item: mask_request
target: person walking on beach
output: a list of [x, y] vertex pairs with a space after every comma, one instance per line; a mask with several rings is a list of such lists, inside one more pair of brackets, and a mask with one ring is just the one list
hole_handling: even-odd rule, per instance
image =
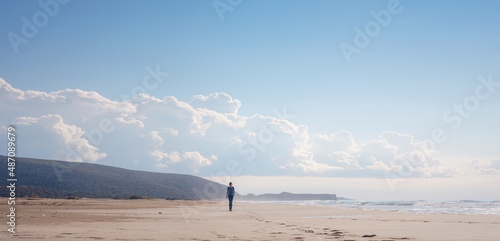
[[229, 200], [229, 211], [232, 211], [232, 204], [235, 193], [235, 189], [232, 184], [232, 182], [230, 182], [229, 185], [228, 189], [227, 187], [226, 198], [230, 199]]

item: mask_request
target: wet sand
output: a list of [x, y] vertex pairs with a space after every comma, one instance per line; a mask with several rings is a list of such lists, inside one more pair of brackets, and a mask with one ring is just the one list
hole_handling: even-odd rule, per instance
[[[345, 240], [395, 240], [500, 240], [500, 215], [413, 214], [388, 211], [366, 210], [352, 210], [327, 207], [317, 207], [287, 204], [253, 204], [235, 201], [232, 213], [228, 211], [227, 202], [191, 201], [143, 200], [84, 199], [78, 200], [46, 199], [36, 200], [17, 199], [16, 204], [16, 234], [7, 231], [8, 225], [4, 222], [0, 235], [0, 240]], [[5, 216], [8, 212], [7, 199], [3, 198], [0, 202], [0, 207]]]

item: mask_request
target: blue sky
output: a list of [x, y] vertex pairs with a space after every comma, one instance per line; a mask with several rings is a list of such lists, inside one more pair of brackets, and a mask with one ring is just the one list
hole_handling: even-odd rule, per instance
[[[391, 15], [391, 19], [359, 54], [354, 54], [348, 63], [339, 46], [342, 42], [354, 44], [355, 28], [363, 29], [375, 19], [369, 12], [387, 11], [389, 1], [243, 1], [220, 19], [211, 1], [72, 1], [60, 6], [58, 10], [28, 43], [19, 45], [17, 54], [8, 38], [9, 33], [21, 34], [24, 16], [30, 21], [43, 9], [36, 1], [7, 1], [0, 12], [0, 76], [14, 88], [24, 91], [33, 90], [49, 93], [67, 89], [93, 90], [109, 100], [120, 100], [148, 74], [146, 67], [155, 66], [170, 74], [160, 86], [146, 93], [159, 99], [174, 95], [179, 101], [190, 102], [195, 95], [208, 96], [213, 93], [225, 93], [241, 102], [237, 114], [248, 118], [254, 115], [275, 116], [272, 110], [285, 108], [294, 115], [293, 124], [307, 126], [309, 135], [319, 134], [328, 135], [344, 131], [351, 132], [358, 146], [377, 138], [382, 132], [391, 131], [410, 135], [419, 140], [427, 139], [435, 128], [444, 128], [449, 140], [438, 146], [432, 155], [444, 165], [464, 169], [467, 161], [476, 160], [487, 163], [500, 158], [500, 130], [499, 91], [491, 93], [456, 130], [443, 120], [443, 113], [473, 94], [480, 82], [478, 76], [491, 76], [498, 83], [500, 56], [499, 1], [404, 1], [399, 2], [401, 12]], [[96, 162], [138, 169], [135, 165], [112, 161], [111, 155]], [[6, 125], [18, 117], [41, 117], [27, 111], [3, 120]], [[64, 123], [82, 128], [83, 124], [73, 123], [63, 116]], [[105, 141], [100, 149], [104, 152], [106, 145]]]

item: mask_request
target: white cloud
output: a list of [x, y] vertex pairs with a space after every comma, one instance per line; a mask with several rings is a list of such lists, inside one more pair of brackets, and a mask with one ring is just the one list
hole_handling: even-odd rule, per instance
[[500, 175], [500, 159], [494, 159], [490, 161], [486, 161], [472, 160], [467, 162], [468, 165], [474, 169], [478, 173], [484, 175]]
[[221, 113], [225, 113], [236, 114], [241, 105], [241, 101], [234, 99], [229, 95], [225, 93], [214, 93], [207, 96], [197, 95], [193, 97], [189, 104], [195, 108], [202, 108], [215, 111]]
[[379, 135], [377, 139], [370, 140], [361, 144], [356, 143], [352, 134], [346, 130], [335, 134], [327, 135], [317, 134], [313, 135], [312, 146], [312, 152], [316, 161], [328, 164], [331, 166], [344, 168], [344, 171], [340, 172], [340, 176], [385, 176], [389, 172], [390, 176], [405, 177], [422, 177], [445, 176], [452, 176], [460, 173], [459, 169], [440, 166], [440, 162], [433, 157], [434, 151], [430, 149], [424, 142], [415, 141], [413, 136], [394, 132], [385, 132]]
[[459, 172], [455, 169], [441, 166], [440, 162], [434, 157], [435, 153], [422, 142], [416, 141], [412, 136], [395, 132], [384, 132], [378, 138], [359, 144], [350, 131], [343, 131], [332, 134], [310, 134], [307, 126], [296, 124], [289, 120], [264, 115], [242, 116], [237, 114], [241, 102], [224, 93], [217, 93], [206, 96], [195, 96], [188, 104], [170, 95], [161, 99], [142, 93], [124, 102], [112, 101], [95, 92], [68, 89], [50, 93], [17, 90], [0, 78], [0, 93], [3, 99], [0, 105], [0, 124], [4, 126], [14, 122], [20, 127], [20, 132], [31, 138], [19, 139], [25, 156], [65, 160], [99, 162], [104, 164], [144, 170], [188, 173], [205, 175], [228, 170], [227, 163], [236, 160], [243, 175], [295, 175], [302, 176], [313, 175], [355, 177], [383, 177], [386, 172], [415, 177], [453, 176]]
[[[100, 153], [98, 148], [90, 144], [83, 136], [85, 133], [78, 126], [65, 124], [61, 116], [52, 114], [50, 115], [44, 115], [39, 118], [29, 117], [20, 117], [15, 119], [13, 123], [18, 129], [19, 134], [18, 139], [20, 154], [34, 152], [38, 155], [34, 157], [61, 160], [75, 161], [80, 162], [84, 160], [94, 162], [106, 157], [106, 153]], [[33, 139], [33, 141], [24, 141], [24, 138], [29, 139]], [[29, 151], [25, 152], [24, 149], [29, 149]]]
[[13, 87], [0, 78], [0, 96], [2, 96], [2, 100], [0, 108], [3, 112], [0, 120], [4, 123], [6, 121], [11, 121], [17, 117], [28, 116], [40, 116], [50, 114], [56, 114], [62, 116], [65, 122], [75, 124], [83, 129], [89, 130], [99, 125], [99, 121], [105, 118], [115, 120], [119, 120], [128, 124], [134, 123], [138, 124], [131, 115], [135, 110], [136, 107], [126, 102], [118, 102], [110, 100], [102, 96], [95, 92], [90, 92], [77, 89], [73, 90], [69, 89], [48, 93], [36, 91], [22, 91]]
[[[212, 160], [217, 160], [217, 157], [214, 155], [211, 156], [210, 159], [203, 156], [197, 151], [193, 151], [181, 153], [177, 151], [170, 153], [162, 153], [158, 150], [153, 151], [153, 156], [157, 158], [157, 164], [154, 166], [162, 168], [171, 167], [176, 170], [181, 172], [190, 171], [194, 173], [198, 173], [200, 167], [208, 166], [212, 164]], [[187, 168], [189, 170], [184, 170]], [[177, 165], [181, 165], [180, 167]]]
[[164, 144], [165, 143], [164, 139], [160, 136], [158, 131], [151, 131], [150, 134], [152, 139], [153, 139], [157, 142], [157, 146], [160, 146]]

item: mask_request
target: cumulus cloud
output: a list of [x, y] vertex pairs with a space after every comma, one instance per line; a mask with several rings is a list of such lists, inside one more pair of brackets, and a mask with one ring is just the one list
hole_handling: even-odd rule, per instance
[[0, 102], [0, 107], [2, 111], [2, 121], [11, 121], [15, 118], [25, 116], [40, 116], [48, 114], [56, 114], [62, 116], [67, 123], [73, 123], [84, 129], [89, 129], [99, 124], [100, 120], [107, 118], [128, 124], [140, 124], [130, 115], [136, 111], [135, 106], [126, 102], [118, 102], [110, 100], [93, 91], [85, 91], [77, 89], [73, 90], [69, 89], [48, 93], [37, 91], [24, 91], [14, 88], [4, 80], [0, 78], [0, 96], [2, 96], [2, 102]]
[[471, 167], [478, 173], [484, 175], [500, 175], [500, 159], [494, 159], [490, 161], [483, 161], [475, 160], [467, 161], [466, 163]]
[[161, 169], [171, 167], [170, 169], [182, 172], [189, 171], [187, 172], [199, 173], [199, 167], [202, 167], [211, 165], [213, 160], [217, 160], [217, 156], [213, 155], [209, 158], [204, 157], [197, 151], [195, 151], [180, 153], [177, 151], [170, 153], [163, 153], [159, 150], [152, 151], [152, 154], [156, 159], [157, 163], [155, 166]]
[[[4, 128], [11, 123], [16, 124], [24, 135], [20, 137], [20, 154], [24, 156], [74, 161], [94, 162], [134, 169], [204, 175], [219, 175], [223, 173], [234, 175], [296, 175], [300, 176], [315, 175], [351, 177], [383, 177], [388, 173], [403, 177], [429, 177], [452, 176], [459, 172], [455, 169], [442, 166], [425, 143], [415, 140], [412, 136], [396, 132], [384, 132], [376, 138], [363, 143], [356, 142], [354, 135], [348, 131], [342, 131], [334, 134], [310, 133], [307, 126], [296, 124], [290, 119], [291, 115], [277, 112], [276, 116], [253, 115], [247, 116], [237, 115], [242, 102], [225, 93], [215, 93], [207, 96], [196, 95], [188, 103], [171, 96], [159, 98], [141, 93], [124, 102], [109, 100], [96, 92], [68, 89], [49, 93], [16, 89], [0, 78], [0, 93], [3, 98], [0, 107], [3, 114], [0, 118], [0, 124]], [[230, 173], [236, 169], [239, 173]]]
[[345, 131], [329, 135], [323, 135], [319, 134], [313, 135], [312, 146], [313, 159], [318, 162], [327, 164], [334, 167], [340, 167], [344, 170], [334, 175], [341, 176], [372, 176], [381, 177], [385, 176], [400, 177], [442, 177], [451, 176], [461, 173], [457, 168], [442, 167], [439, 161], [433, 157], [434, 151], [429, 148], [426, 143], [415, 140], [413, 136], [394, 132], [384, 132], [375, 139], [359, 144], [355, 142], [354, 137], [351, 132]]
[[225, 93], [214, 93], [207, 96], [199, 95], [193, 97], [189, 104], [195, 108], [202, 108], [215, 111], [221, 113], [227, 113], [236, 114], [241, 105], [241, 101], [234, 99], [229, 95]]
[[[20, 142], [20, 150], [25, 149], [36, 150], [37, 152], [35, 157], [42, 158], [73, 161], [80, 162], [84, 160], [94, 162], [106, 157], [106, 153], [100, 153], [98, 148], [90, 144], [84, 137], [84, 131], [77, 126], [65, 124], [62, 117], [58, 115], [51, 114], [49, 115], [44, 115], [39, 118], [31, 117], [21, 117], [17, 118], [13, 121], [13, 125], [19, 129], [18, 142]], [[34, 140], [32, 141], [23, 141], [24, 138]]]

